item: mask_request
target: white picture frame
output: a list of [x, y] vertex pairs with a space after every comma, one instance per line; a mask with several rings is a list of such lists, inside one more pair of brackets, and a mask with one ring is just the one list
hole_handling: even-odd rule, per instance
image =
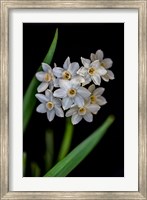
[[[134, 199], [138, 198], [142, 199], [146, 198], [146, 190], [145, 186], [146, 180], [146, 129], [146, 112], [144, 112], [146, 108], [146, 55], [146, 40], [145, 36], [146, 18], [145, 5], [146, 1], [140, 1], [136, 3], [132, 1], [126, 1], [125, 4], [121, 2], [115, 1], [118, 4], [114, 4], [114, 1], [106, 2], [95, 1], [89, 2], [85, 1], [81, 2], [76, 1], [76, 2], [67, 1], [63, 2], [43, 1], [42, 2], [36, 1], [34, 5], [32, 1], [23, 1], [23, 3], [20, 1], [11, 2], [7, 1], [1, 1], [1, 7], [3, 12], [1, 12], [1, 25], [2, 29], [1, 34], [2, 38], [1, 43], [1, 104], [1, 144], [2, 148], [1, 155], [1, 172], [1, 193], [2, 199], [14, 198], [17, 199], [26, 198], [53, 199], [51, 198], [61, 199], [61, 197], [64, 199], [78, 199], [82, 198], [87, 199], [104, 199], [102, 198], [112, 199], [110, 198], [116, 199], [120, 198], [127, 199], [131, 198]], [[138, 114], [139, 130], [139, 144], [138, 148], [139, 158], [139, 177], [138, 184], [139, 188], [138, 191], [132, 192], [128, 190], [127, 192], [118, 192], [114, 191], [109, 193], [100, 191], [92, 192], [86, 192], [76, 191], [72, 192], [68, 191], [56, 192], [51, 191], [47, 192], [43, 191], [39, 193], [39, 190], [35, 192], [14, 192], [16, 191], [10, 192], [8, 188], [9, 183], [8, 168], [9, 159], [8, 154], [8, 119], [10, 120], [8, 109], [8, 83], [7, 79], [8, 71], [9, 53], [8, 42], [8, 35], [10, 34], [8, 31], [8, 25], [9, 21], [8, 16], [12, 8], [14, 9], [45, 8], [78, 8], [89, 8], [101, 9], [106, 8], [114, 8], [119, 10], [121, 8], [137, 9], [139, 14], [139, 65], [138, 69], [139, 75], [139, 101], [138, 106], [139, 110]]]

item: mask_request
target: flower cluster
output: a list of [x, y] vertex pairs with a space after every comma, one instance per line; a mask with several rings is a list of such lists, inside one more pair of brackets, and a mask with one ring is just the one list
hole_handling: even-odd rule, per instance
[[[37, 112], [42, 113], [47, 113], [47, 117], [49, 121], [52, 121], [56, 115], [59, 117], [65, 117], [63, 116], [70, 117], [71, 115], [71, 120], [73, 124], [79, 123], [83, 118], [88, 122], [93, 122], [93, 115], [97, 114], [102, 105], [106, 104], [107, 102], [105, 98], [102, 95], [105, 89], [101, 87], [99, 87], [101, 83], [101, 79], [107, 82], [110, 80], [114, 79], [114, 75], [110, 69], [113, 63], [110, 58], [104, 58], [104, 54], [101, 50], [97, 50], [95, 54], [91, 52], [90, 59], [86, 59], [81, 56], [81, 61], [83, 65], [81, 68], [77, 62], [71, 62], [68, 56], [64, 63], [63, 67], [59, 67], [55, 64], [53, 70], [47, 63], [42, 63], [42, 67], [43, 71], [37, 72], [35, 77], [42, 83], [37, 87], [38, 94], [35, 95], [36, 97], [41, 103], [37, 108]], [[64, 110], [66, 112], [64, 115]], [[45, 94], [40, 93], [44, 92]]]

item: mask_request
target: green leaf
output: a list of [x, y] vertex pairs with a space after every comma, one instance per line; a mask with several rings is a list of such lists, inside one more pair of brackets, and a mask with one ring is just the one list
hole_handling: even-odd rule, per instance
[[[35, 96], [37, 87], [39, 85], [39, 81], [35, 78], [35, 74], [34, 76], [30, 83], [24, 96], [23, 107], [23, 130], [24, 132], [26, 128], [31, 117], [31, 116], [36, 104], [36, 100]], [[50, 64], [52, 60], [56, 47], [58, 38], [58, 29], [56, 29], [56, 30], [53, 41], [52, 42], [47, 54], [44, 59], [43, 62], [48, 63], [46, 64]], [[41, 70], [41, 65], [38, 70], [38, 71]]]
[[45, 174], [45, 177], [64, 177], [68, 175], [85, 157], [89, 154], [98, 143], [102, 137], [103, 137], [107, 130], [113, 122], [114, 120], [114, 116], [109, 116], [103, 124], [93, 133], [86, 139], [73, 150], [62, 160], [57, 163], [54, 167]]

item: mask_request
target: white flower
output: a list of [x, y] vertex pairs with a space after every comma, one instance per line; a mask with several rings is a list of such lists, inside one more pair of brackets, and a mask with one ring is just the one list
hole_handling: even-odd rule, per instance
[[54, 119], [55, 115], [55, 114], [59, 117], [64, 117], [64, 113], [61, 107], [61, 101], [58, 99], [54, 97], [53, 96], [51, 91], [47, 89], [45, 92], [45, 95], [41, 94], [37, 94], [35, 95], [36, 97], [41, 103], [36, 109], [37, 112], [42, 113], [47, 113], [47, 117], [49, 121], [52, 121]]
[[73, 79], [74, 80], [59, 80], [59, 84], [60, 88], [54, 91], [53, 96], [60, 98], [62, 98], [62, 105], [64, 110], [68, 109], [69, 108], [74, 104], [75, 104], [81, 107], [84, 106], [84, 99], [88, 98], [89, 97], [91, 93], [85, 88], [81, 86], [79, 82], [78, 82]]
[[38, 86], [37, 90], [38, 92], [42, 92], [45, 91], [49, 86], [49, 88], [51, 91], [54, 87], [55, 78], [53, 74], [52, 68], [47, 64], [46, 63], [42, 63], [42, 69], [44, 70], [36, 73], [36, 78], [41, 82], [43, 82]]
[[96, 61], [92, 62], [88, 59], [82, 58], [81, 56], [81, 61], [84, 66], [85, 67], [81, 67], [78, 71], [77, 74], [78, 74], [84, 77], [85, 79], [85, 83], [83, 83], [83, 86], [91, 82], [91, 80], [93, 81], [95, 85], [100, 85], [101, 81], [101, 76], [105, 75], [107, 73], [106, 69], [102, 66], [100, 64], [99, 60], [94, 60]]
[[93, 114], [97, 114], [97, 113], [100, 108], [98, 105], [94, 104], [89, 104], [89, 103], [87, 104], [83, 104], [85, 105], [81, 107], [75, 106], [74, 106], [67, 111], [66, 113], [66, 117], [72, 116], [71, 119], [73, 125], [78, 124], [83, 118], [88, 122], [92, 122], [93, 120]]
[[107, 71], [107, 73], [106, 74], [102, 76], [102, 79], [107, 82], [110, 80], [113, 80], [114, 79], [114, 75], [112, 71], [108, 69], [112, 67], [113, 61], [109, 58], [102, 59], [104, 58], [104, 54], [102, 50], [97, 50], [95, 54], [91, 53], [90, 58], [92, 62], [96, 60], [99, 60], [102, 67], [104, 67]]
[[89, 96], [90, 100], [91, 105], [92, 104], [96, 104], [100, 106], [105, 105], [107, 103], [106, 99], [102, 96], [101, 96], [103, 93], [105, 89], [101, 87], [95, 89], [95, 85], [93, 84], [91, 85], [90, 85], [88, 89], [91, 93], [90, 98]]
[[75, 78], [75, 79], [80, 81], [78, 82], [83, 82], [85, 81], [81, 76], [77, 75], [77, 71], [79, 68], [79, 64], [76, 62], [71, 63], [70, 60], [70, 59], [68, 56], [63, 65], [63, 68], [55, 66], [53, 69], [53, 72], [55, 76], [59, 79], [70, 80]]

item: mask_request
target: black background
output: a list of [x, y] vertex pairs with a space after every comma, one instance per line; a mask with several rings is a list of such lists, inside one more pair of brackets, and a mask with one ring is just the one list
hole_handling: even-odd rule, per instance
[[[120, 177], [124, 176], [124, 24], [122, 23], [69, 23], [60, 24], [48, 23], [50, 24], [42, 23], [23, 23], [23, 91], [24, 93], [30, 82], [44, 58], [53, 39], [56, 28], [58, 28], [59, 33], [57, 47], [51, 64], [52, 68], [54, 61], [58, 66], [62, 66], [68, 55], [72, 62], [79, 62], [81, 66], [80, 57], [89, 58], [90, 53], [94, 53], [100, 48], [104, 53], [104, 58], [111, 58], [113, 62], [112, 70], [115, 75], [115, 79], [107, 83], [103, 81], [102, 82], [101, 86], [105, 88], [105, 91], [103, 95], [106, 99], [108, 103], [101, 108], [99, 112], [94, 118], [93, 122], [89, 123], [82, 120], [75, 128], [72, 141], [71, 150], [75, 147], [101, 125], [108, 115], [113, 114], [116, 118], [113, 124], [97, 146], [68, 176], [71, 177]], [[45, 137], [44, 133], [47, 127], [51, 127], [54, 131], [54, 156], [55, 154], [54, 164], [55, 164], [57, 155], [59, 150], [63, 135], [65, 124], [65, 119], [56, 117], [52, 122], [48, 122], [46, 114], [40, 114], [35, 111], [32, 116], [31, 120], [24, 136], [23, 143], [23, 150], [27, 153], [28, 159], [26, 176], [30, 176], [30, 161], [34, 161], [37, 162], [41, 169], [41, 175], [45, 174], [43, 161], [43, 157], [45, 152]]]

